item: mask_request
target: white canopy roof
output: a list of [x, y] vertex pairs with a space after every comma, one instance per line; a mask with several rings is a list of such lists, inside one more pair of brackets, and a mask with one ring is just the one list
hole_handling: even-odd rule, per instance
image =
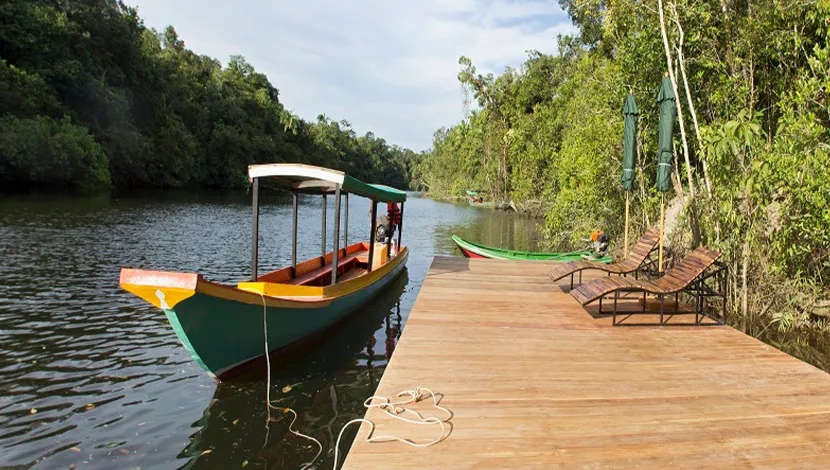
[[263, 178], [285, 189], [314, 193], [328, 194], [335, 191], [336, 185], [340, 185], [342, 191], [365, 197], [382, 202], [405, 202], [406, 194], [402, 191], [382, 185], [367, 184], [340, 171], [304, 164], [280, 163], [278, 164], [263, 164], [249, 165], [248, 174], [250, 179]]

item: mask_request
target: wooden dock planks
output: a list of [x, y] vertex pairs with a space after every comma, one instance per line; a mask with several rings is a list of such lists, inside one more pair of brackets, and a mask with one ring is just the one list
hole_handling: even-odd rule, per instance
[[[344, 468], [712, 468], [828, 468], [830, 464], [830, 375], [728, 327], [612, 327], [609, 318], [594, 318], [566, 292], [568, 279], [553, 285], [546, 275], [553, 262], [505, 261], [435, 257], [401, 338], [376, 392], [390, 397], [402, 390], [425, 386], [445, 396], [441, 404], [454, 412], [452, 432], [446, 440], [429, 448], [417, 448], [394, 442], [365, 443], [369, 427], [364, 423], [347, 457]], [[375, 409], [365, 416], [377, 424], [375, 435], [395, 434], [421, 442], [431, 440], [439, 430], [430, 426], [414, 426], [392, 420]]]

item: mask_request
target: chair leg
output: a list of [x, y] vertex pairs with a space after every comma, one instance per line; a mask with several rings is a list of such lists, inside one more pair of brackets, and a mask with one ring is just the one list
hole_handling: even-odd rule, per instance
[[570, 278], [570, 290], [573, 290], [574, 286], [574, 274], [572, 271]]
[[700, 325], [702, 320], [703, 304], [703, 298], [700, 292], [697, 292], [695, 302], [695, 318], [696, 324]]
[[665, 297], [663, 294], [659, 294], [660, 300], [660, 325], [664, 325], [664, 301]]

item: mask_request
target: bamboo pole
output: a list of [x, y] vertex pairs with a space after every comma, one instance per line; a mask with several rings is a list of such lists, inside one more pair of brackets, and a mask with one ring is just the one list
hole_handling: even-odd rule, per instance
[[624, 252], [625, 257], [627, 257], [629, 250], [629, 220], [630, 200], [630, 196], [629, 191], [625, 191], [626, 196], [625, 219]]
[[658, 269], [661, 274], [663, 271], [664, 244], [665, 216], [665, 210], [664, 195], [661, 191], [661, 202], [660, 225], [660, 237], [659, 246]]

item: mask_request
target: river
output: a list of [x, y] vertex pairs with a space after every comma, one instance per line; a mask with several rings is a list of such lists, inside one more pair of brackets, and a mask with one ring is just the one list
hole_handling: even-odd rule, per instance
[[[243, 194], [188, 193], [162, 191], [83, 198], [60, 195], [4, 196], [0, 201], [0, 399], [0, 469], [37, 468], [135, 469], [298, 468], [315, 454], [316, 449], [288, 432], [289, 415], [274, 413], [277, 419], [266, 426], [266, 383], [263, 370], [219, 385], [194, 363], [175, 336], [163, 313], [117, 286], [120, 267], [198, 272], [213, 281], [232, 283], [250, 276], [250, 198]], [[406, 271], [393, 286], [300, 360], [272, 374], [272, 400], [299, 413], [296, 429], [318, 438], [327, 449], [315, 468], [330, 468], [334, 441], [345, 422], [364, 415], [363, 400], [373, 393], [398, 340], [434, 254], [458, 254], [449, 236], [453, 233], [491, 245], [533, 250], [537, 245], [535, 221], [510, 213], [410, 197], [405, 207], [403, 241], [412, 250]], [[264, 271], [290, 264], [290, 200], [281, 194], [268, 194], [261, 208], [260, 271]], [[321, 230], [320, 197], [301, 198], [299, 257], [303, 259], [319, 255]], [[791, 338], [768, 334], [765, 340], [813, 364], [830, 370], [828, 343], [813, 339]], [[349, 240], [366, 239], [369, 231], [369, 201], [351, 198]], [[330, 202], [328, 231], [334, 207]]]
[[[120, 267], [198, 272], [210, 280], [233, 284], [250, 276], [250, 198], [244, 194], [189, 193], [161, 191], [91, 197], [56, 195], [3, 196], [0, 200], [0, 396], [0, 468], [168, 469], [173, 468], [297, 468], [315, 454], [305, 441], [287, 433], [287, 414], [265, 428], [265, 381], [263, 372], [219, 385], [193, 362], [171, 329], [163, 313], [117, 286]], [[364, 414], [363, 400], [373, 393], [405, 323], [434, 254], [458, 254], [449, 236], [453, 233], [495, 245], [535, 249], [535, 221], [509, 213], [412, 197], [405, 205], [403, 243], [412, 250], [406, 271], [392, 287], [301, 360], [272, 374], [272, 398], [300, 414], [295, 427], [320, 439], [330, 452], [342, 424]], [[290, 198], [271, 192], [261, 206], [260, 272], [290, 264]], [[299, 259], [320, 255], [321, 197], [301, 197]], [[369, 202], [353, 196], [350, 200], [349, 240], [369, 238]], [[318, 460], [318, 468], [331, 468], [331, 453]], [[331, 245], [333, 204], [329, 201], [328, 241]]]

